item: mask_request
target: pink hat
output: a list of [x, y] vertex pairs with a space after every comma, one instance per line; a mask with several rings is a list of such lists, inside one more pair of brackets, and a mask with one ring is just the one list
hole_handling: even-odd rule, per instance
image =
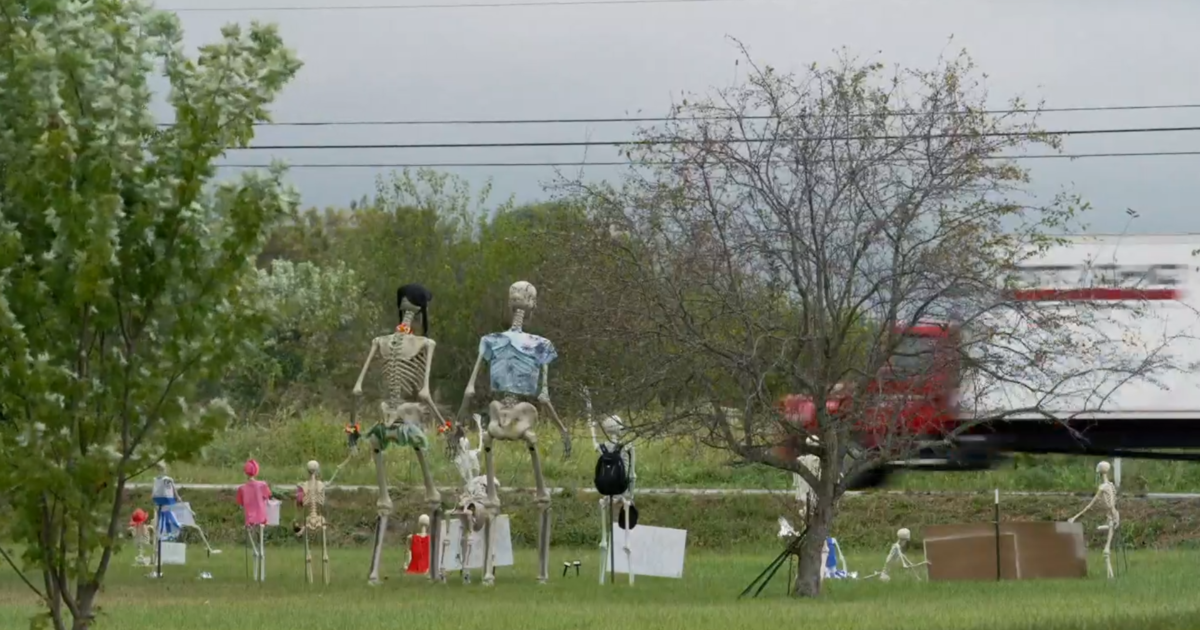
[[251, 477], [258, 476], [260, 468], [258, 463], [255, 460], [251, 459], [246, 462], [244, 468], [244, 472], [247, 476]]

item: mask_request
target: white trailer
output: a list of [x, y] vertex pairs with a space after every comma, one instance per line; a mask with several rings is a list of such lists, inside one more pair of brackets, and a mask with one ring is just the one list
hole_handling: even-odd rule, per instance
[[[1026, 452], [1072, 452], [1111, 453], [1113, 449], [1200, 448], [1200, 234], [1168, 235], [1093, 235], [1068, 237], [1065, 244], [1053, 247], [1021, 267], [1021, 287], [1013, 297], [1020, 300], [1050, 302], [1081, 322], [1070, 333], [1081, 343], [1094, 343], [1097, 350], [1054, 357], [1045, 382], [1032, 386], [975, 382], [975, 406], [960, 413], [965, 422], [987, 417], [1004, 419], [971, 434], [996, 436], [1014, 450]], [[1062, 422], [1047, 422], [1047, 412]], [[1058, 391], [1046, 394], [1052, 384]], [[964, 402], [972, 393], [963, 391]]]

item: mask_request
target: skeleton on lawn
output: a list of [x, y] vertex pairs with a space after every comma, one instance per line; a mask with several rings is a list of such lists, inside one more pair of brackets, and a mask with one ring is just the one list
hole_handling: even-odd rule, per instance
[[889, 569], [893, 562], [899, 562], [901, 568], [910, 571], [918, 581], [922, 580], [920, 574], [916, 569], [930, 564], [928, 560], [913, 564], [903, 551], [911, 541], [911, 532], [906, 528], [902, 528], [897, 531], [897, 540], [891, 547], [883, 568], [878, 572], [867, 577], [870, 578], [876, 577], [881, 581], [890, 581]]
[[[634, 444], [623, 440], [626, 436], [626, 427], [620, 417], [613, 415], [608, 415], [599, 422], [603, 441], [597, 438], [590, 393], [584, 388], [584, 397], [589, 429], [594, 448], [597, 453], [619, 451], [628, 471], [628, 488], [617, 500], [617, 508], [621, 515], [620, 522], [624, 531], [623, 551], [627, 561], [629, 583], [634, 584], [635, 577], [632, 567], [632, 550], [629, 535], [636, 522], [636, 508], [634, 504], [634, 494], [636, 479], [636, 457]], [[599, 504], [601, 529], [600, 550], [600, 568], [599, 583], [604, 585], [610, 559], [609, 550], [609, 531], [614, 515], [610, 513], [608, 497], [601, 497]]]
[[492, 399], [488, 408], [488, 422], [483, 440], [486, 467], [487, 489], [484, 507], [484, 585], [494, 584], [493, 539], [493, 522], [499, 514], [500, 504], [497, 491], [492, 448], [495, 440], [524, 442], [530, 452], [536, 486], [536, 502], [539, 508], [539, 583], [547, 583], [549, 570], [550, 508], [551, 499], [543, 476], [535, 431], [539, 418], [539, 404], [558, 426], [564, 443], [564, 456], [569, 457], [571, 448], [570, 436], [551, 403], [548, 386], [548, 366], [558, 355], [549, 339], [523, 332], [522, 327], [526, 317], [535, 309], [537, 293], [533, 285], [524, 281], [519, 281], [510, 286], [508, 300], [513, 315], [510, 330], [485, 336], [480, 341], [479, 353], [466, 389], [459, 417], [464, 417], [475, 393], [474, 384], [484, 363], [488, 362]]
[[[461, 524], [461, 536], [459, 549], [461, 575], [464, 583], [470, 583], [470, 573], [468, 563], [472, 551], [471, 534], [476, 531], [484, 521], [476, 515], [481, 516], [485, 508], [487, 493], [487, 476], [480, 474], [479, 454], [483, 449], [484, 431], [482, 425], [482, 417], [478, 414], [471, 414], [479, 436], [479, 446], [475, 449], [470, 449], [470, 441], [462, 424], [457, 428], [455, 434], [457, 445], [453, 457], [454, 463], [464, 482], [464, 486], [455, 506], [447, 515], [451, 518], [458, 518]], [[441, 543], [442, 566], [445, 566], [445, 555], [449, 550], [450, 541], [448, 537]], [[499, 490], [500, 485], [497, 480], [496, 485]]]
[[[427, 309], [433, 295], [421, 285], [407, 284], [397, 290], [397, 305], [401, 321], [393, 333], [373, 339], [365, 362], [353, 390], [354, 396], [361, 396], [363, 382], [377, 352], [383, 360], [383, 388], [386, 396], [380, 405], [383, 420], [367, 432], [374, 459], [378, 489], [376, 531], [368, 583], [378, 585], [383, 545], [393, 505], [387, 484], [384, 451], [389, 446], [412, 447], [422, 471], [426, 500], [432, 517], [430, 546], [432, 550], [439, 549], [440, 525], [442, 514], [441, 495], [435, 487], [425, 453], [430, 443], [421, 426], [426, 410], [436, 418], [440, 427], [446, 424], [432, 399], [429, 380], [436, 343], [428, 337]], [[429, 575], [434, 581], [443, 579], [438, 554], [432, 553]], [[422, 336], [412, 334], [413, 316], [419, 312], [422, 317]]]
[[1074, 522], [1092, 508], [1097, 500], [1102, 500], [1106, 515], [1106, 523], [1098, 528], [1103, 531], [1107, 531], [1106, 543], [1103, 550], [1108, 579], [1114, 578], [1114, 573], [1111, 558], [1111, 549], [1115, 531], [1120, 525], [1120, 516], [1116, 506], [1116, 487], [1108, 477], [1111, 467], [1107, 461], [1098, 462], [1095, 470], [1101, 481], [1096, 493], [1088, 504], [1077, 514], [1070, 518], [1068, 522]]
[[325, 585], [330, 583], [328, 550], [327, 545], [327, 522], [322, 513], [326, 499], [326, 491], [332, 480], [328, 484], [320, 479], [320, 464], [315, 460], [307, 462], [308, 480], [298, 485], [296, 500], [304, 511], [305, 517], [303, 525], [297, 533], [304, 538], [306, 578], [310, 585], [314, 580], [312, 565], [313, 561], [310, 549], [310, 534], [320, 531], [322, 550], [322, 578]]

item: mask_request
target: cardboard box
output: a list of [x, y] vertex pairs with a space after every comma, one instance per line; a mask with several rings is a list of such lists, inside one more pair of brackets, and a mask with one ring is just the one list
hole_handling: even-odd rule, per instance
[[[1032, 522], [1002, 522], [1000, 526], [999, 557], [1001, 579], [1084, 578], [1087, 574], [1087, 558], [1082, 523]], [[922, 533], [930, 580], [997, 580], [997, 549], [996, 528], [994, 523], [940, 525], [923, 528]]]

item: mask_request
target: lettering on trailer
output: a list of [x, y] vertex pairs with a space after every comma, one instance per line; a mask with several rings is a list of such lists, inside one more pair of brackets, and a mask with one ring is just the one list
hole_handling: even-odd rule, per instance
[[1137, 300], [1178, 300], [1182, 295], [1190, 266], [1181, 264], [1127, 265], [1106, 264], [1098, 265], [1047, 265], [1018, 267], [1016, 277], [1018, 287], [1012, 291], [1013, 299], [1024, 301], [1114, 301]]

